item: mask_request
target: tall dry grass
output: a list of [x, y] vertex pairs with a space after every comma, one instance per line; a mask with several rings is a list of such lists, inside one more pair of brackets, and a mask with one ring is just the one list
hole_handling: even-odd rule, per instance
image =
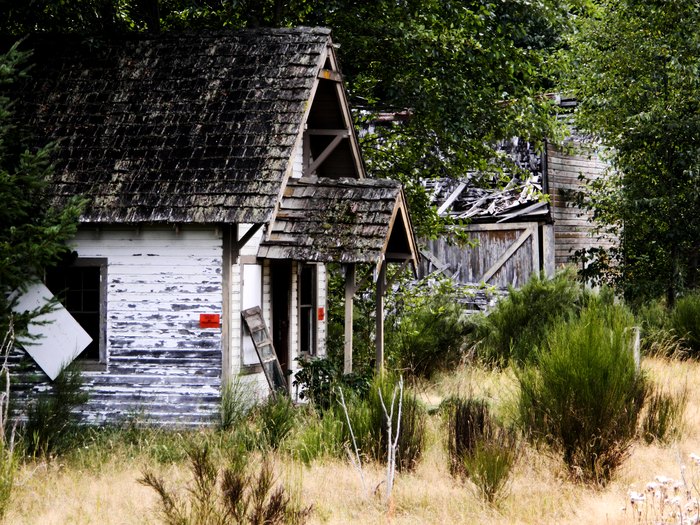
[[[532, 525], [541, 523], [626, 525], [636, 523], [628, 503], [629, 490], [643, 491], [647, 483], [657, 475], [678, 477], [680, 465], [693, 452], [700, 454], [700, 364], [692, 361], [680, 362], [651, 357], [642, 363], [651, 378], [669, 390], [681, 391], [687, 384], [688, 400], [683, 431], [679, 439], [668, 445], [647, 445], [640, 438], [633, 446], [630, 457], [604, 489], [592, 489], [573, 482], [558, 457], [525, 445], [513, 473], [508, 493], [497, 507], [485, 505], [465, 482], [450, 476], [440, 417], [435, 413], [429, 418], [426, 450], [415, 470], [396, 477], [391, 504], [384, 503], [385, 467], [371, 464], [364, 466], [367, 490], [363, 491], [360, 477], [347, 461], [327, 458], [304, 465], [291, 459], [285, 452], [272, 452], [280, 479], [301, 485], [302, 503], [314, 505], [311, 524], [390, 524], [397, 525], [463, 523]], [[154, 492], [137, 482], [146, 466], [174, 486], [185, 486], [189, 476], [189, 464], [175, 453], [169, 461], [159, 461], [150, 449], [150, 440], [142, 440], [140, 448], [116, 444], [107, 453], [87, 450], [46, 463], [26, 461], [17, 476], [18, 485], [9, 509], [7, 524], [65, 524], [145, 525], [157, 523], [157, 500]], [[464, 368], [424, 385], [420, 392], [429, 406], [437, 407], [442, 398], [459, 393], [476, 395], [490, 402], [501, 420], [509, 418], [515, 386], [512, 372]], [[210, 442], [225, 441], [217, 435]]]

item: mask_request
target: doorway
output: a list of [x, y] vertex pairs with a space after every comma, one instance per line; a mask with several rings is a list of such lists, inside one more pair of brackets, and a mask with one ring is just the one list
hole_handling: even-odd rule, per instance
[[272, 318], [271, 322], [273, 343], [280, 365], [284, 374], [288, 376], [289, 368], [289, 345], [290, 323], [291, 281], [292, 269], [292, 265], [290, 261], [282, 261], [272, 260], [270, 266], [271, 284]]

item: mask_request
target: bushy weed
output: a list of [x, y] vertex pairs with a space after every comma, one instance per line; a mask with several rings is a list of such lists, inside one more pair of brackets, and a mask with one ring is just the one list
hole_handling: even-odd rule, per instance
[[296, 458], [306, 464], [323, 457], [340, 457], [344, 451], [344, 420], [340, 418], [338, 412], [328, 410], [323, 413], [318, 413], [310, 407], [305, 412], [295, 430], [287, 443], [286, 449]]
[[265, 402], [257, 406], [253, 415], [259, 431], [259, 446], [263, 448], [278, 449], [293, 429], [297, 421], [297, 412], [291, 400], [288, 396], [280, 395], [272, 396]]
[[633, 333], [631, 329], [634, 319], [625, 307], [592, 301], [581, 313], [579, 318], [559, 321], [550, 331], [542, 348], [538, 353], [537, 366], [529, 365], [518, 373], [520, 389], [519, 405], [520, 419], [526, 431], [536, 440], [544, 440], [560, 451], [565, 462], [574, 476], [583, 481], [605, 484], [626, 457], [631, 443], [636, 434], [637, 424], [648, 390], [646, 378], [636, 368], [631, 348]]
[[436, 371], [447, 368], [459, 362], [467, 345], [467, 336], [473, 326], [468, 322], [464, 307], [458, 300], [456, 289], [450, 280], [445, 279], [437, 282], [425, 281], [405, 292], [392, 298], [391, 313], [387, 322], [391, 328], [387, 330], [386, 345], [387, 358], [393, 367], [410, 376], [429, 377]]
[[222, 525], [230, 523], [248, 523], [252, 525], [300, 524], [307, 522], [312, 507], [302, 507], [297, 504], [297, 498], [290, 496], [287, 489], [277, 482], [271, 463], [264, 461], [256, 472], [250, 472], [245, 457], [235, 456], [225, 468], [218, 468], [212, 460], [207, 447], [192, 449], [189, 453], [192, 481], [185, 491], [178, 491], [168, 487], [164, 480], [147, 469], [139, 482], [153, 489], [159, 497], [161, 518], [166, 525]]
[[445, 402], [447, 410], [447, 448], [450, 461], [450, 471], [454, 475], [471, 480], [479, 495], [490, 504], [497, 503], [504, 494], [513, 467], [517, 459], [518, 451], [516, 433], [499, 425], [492, 417], [488, 405], [484, 400], [452, 398]]
[[249, 387], [237, 377], [223, 384], [222, 389], [221, 401], [219, 419], [219, 429], [226, 431], [230, 430], [243, 421], [246, 417], [253, 403], [250, 392]]
[[691, 357], [700, 357], [700, 293], [696, 292], [685, 296], [678, 300], [670, 315], [670, 325], [676, 335], [681, 338]]
[[26, 415], [27, 420], [22, 429], [22, 440], [26, 453], [32, 456], [48, 456], [64, 452], [75, 445], [79, 419], [75, 412], [76, 408], [88, 401], [88, 395], [82, 388], [83, 380], [80, 371], [75, 364], [63, 369], [53, 382], [49, 390], [40, 393], [34, 401], [29, 405]]
[[536, 356], [535, 349], [541, 346], [553, 324], [560, 319], [569, 319], [578, 313], [585, 301], [585, 295], [580, 284], [571, 272], [561, 272], [551, 279], [535, 275], [520, 289], [511, 288], [507, 296], [497, 303], [496, 307], [486, 316], [476, 317], [473, 321], [475, 328], [474, 336], [478, 342], [476, 351], [479, 358], [489, 364], [504, 365], [512, 360], [518, 363], [531, 362]]
[[[376, 378], [366, 398], [362, 399], [355, 398], [348, 403], [348, 415], [360, 452], [371, 460], [383, 462], [387, 461], [387, 418], [381, 403], [383, 397], [387, 410], [398, 382], [391, 378]], [[404, 390], [401, 400], [401, 410], [400, 429], [396, 462], [397, 471], [412, 470], [417, 464], [423, 452], [426, 435], [426, 410], [412, 391]], [[344, 424], [343, 442], [351, 443], [351, 438], [349, 428]], [[398, 410], [394, 410], [392, 428], [396, 429], [399, 422]]]
[[640, 433], [642, 438], [649, 444], [653, 442], [667, 443], [679, 436], [682, 430], [683, 418], [688, 398], [687, 386], [679, 393], [673, 393], [653, 386], [649, 395], [641, 421]]

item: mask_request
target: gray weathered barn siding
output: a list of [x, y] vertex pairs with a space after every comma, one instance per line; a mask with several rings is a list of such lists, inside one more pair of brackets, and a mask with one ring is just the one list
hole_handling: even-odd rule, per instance
[[557, 149], [551, 145], [547, 146], [548, 190], [551, 200], [551, 211], [554, 222], [555, 264], [558, 266], [569, 263], [575, 252], [596, 246], [611, 247], [614, 243], [614, 238], [598, 236], [595, 232], [595, 224], [591, 222], [592, 212], [578, 208], [572, 200], [572, 193], [585, 191], [584, 180], [592, 181], [604, 175], [608, 165], [601, 159], [600, 152], [591, 141], [574, 140], [563, 149]]

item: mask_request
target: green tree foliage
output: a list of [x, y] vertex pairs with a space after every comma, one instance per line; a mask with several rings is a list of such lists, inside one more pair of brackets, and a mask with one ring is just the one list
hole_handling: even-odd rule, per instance
[[[74, 236], [81, 206], [77, 198], [71, 205], [59, 210], [50, 205], [47, 190], [51, 166], [48, 147], [32, 151], [28, 137], [23, 136], [12, 122], [12, 102], [9, 94], [12, 83], [18, 78], [26, 74], [25, 66], [27, 55], [14, 46], [5, 54], [0, 56], [0, 203], [0, 305], [0, 333], [5, 333], [11, 314], [12, 292], [43, 276], [44, 268], [54, 263], [66, 250], [65, 242]], [[21, 323], [14, 326], [19, 336], [22, 327]]]
[[549, 56], [561, 43], [561, 35], [568, 22], [568, 5], [554, 0], [494, 2], [490, 0], [449, 1], [445, 0], [331, 0], [323, 2], [304, 0], [89, 0], [66, 2], [62, 0], [37, 0], [26, 4], [3, 0], [11, 4], [1, 11], [9, 14], [0, 24], [0, 33], [23, 34], [28, 31], [72, 31], [101, 34], [116, 31], [128, 31], [306, 25], [330, 27], [338, 44], [342, 68], [354, 107], [362, 110], [358, 117], [373, 120], [379, 111], [400, 111], [405, 117], [401, 125], [380, 126], [363, 137], [363, 153], [372, 176], [397, 178], [405, 183], [416, 228], [420, 236], [440, 233], [443, 223], [429, 206], [429, 200], [418, 181], [418, 177], [461, 176], [474, 171], [500, 172], [507, 163], [493, 148], [498, 141], [515, 135], [538, 143], [557, 134], [550, 103], [542, 94], [551, 86]]
[[589, 204], [606, 227], [620, 238], [619, 250], [593, 253], [598, 275], [615, 283], [628, 299], [636, 301], [665, 295], [671, 306], [681, 290], [699, 286], [700, 216], [697, 211], [700, 200], [698, 172], [700, 168], [700, 34], [696, 31], [700, 18], [700, 6], [692, 0], [652, 1], [627, 0], [621, 1], [603, 0], [583, 19], [572, 41], [567, 63], [569, 75], [566, 85], [579, 100], [575, 121], [580, 128], [597, 136], [608, 149], [614, 173], [596, 187]]

